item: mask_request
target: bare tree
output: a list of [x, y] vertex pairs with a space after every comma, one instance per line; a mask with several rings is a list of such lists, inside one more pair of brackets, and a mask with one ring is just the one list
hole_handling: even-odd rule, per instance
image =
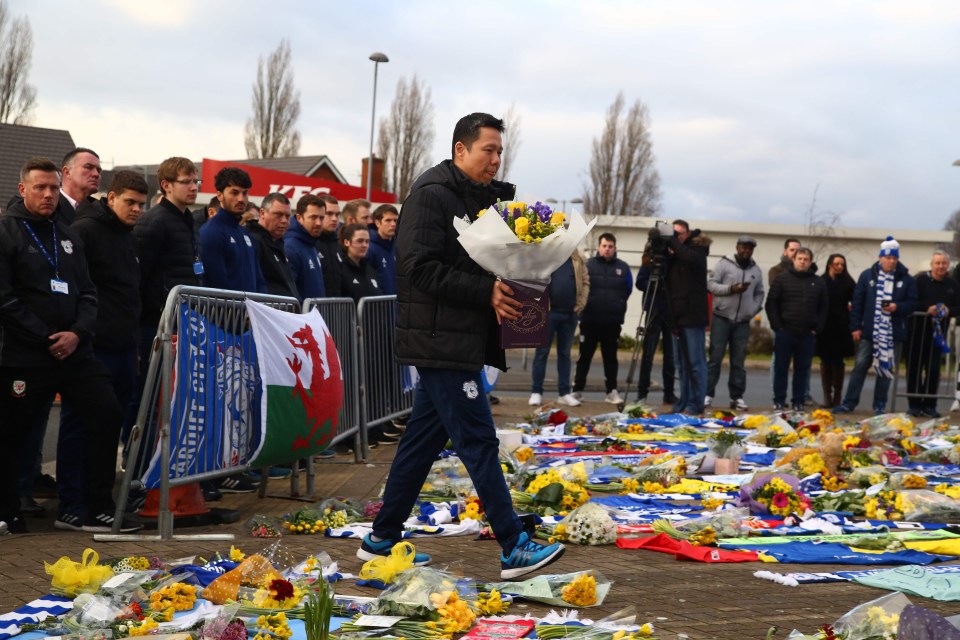
[[842, 214], [832, 211], [818, 211], [817, 205], [819, 182], [815, 187], [810, 204], [805, 215], [806, 236], [810, 239], [806, 244], [814, 254], [814, 258], [824, 260], [827, 256], [827, 252], [838, 252], [848, 243], [838, 231], [841, 226]]
[[299, 152], [300, 136], [296, 126], [300, 113], [300, 93], [294, 87], [290, 43], [284, 38], [266, 60], [261, 56], [258, 60], [257, 78], [253, 86], [252, 102], [253, 114], [245, 126], [245, 148], [249, 158], [270, 158], [295, 156]]
[[387, 116], [380, 120], [378, 152], [385, 162], [385, 189], [396, 194], [401, 203], [408, 195], [415, 179], [429, 164], [428, 154], [435, 138], [431, 90], [415, 74], [409, 84], [403, 76], [398, 81], [395, 96]]
[[621, 91], [608, 110], [604, 130], [599, 139], [594, 139], [590, 164], [590, 184], [585, 187], [584, 209], [587, 214], [593, 216], [606, 214], [644, 216], [654, 216], [660, 208], [660, 179], [656, 168], [649, 131], [649, 110], [638, 98], [624, 115], [625, 98]]
[[960, 208], [950, 216], [944, 225], [943, 230], [953, 232], [953, 238], [952, 242], [942, 248], [947, 251], [956, 258], [960, 256]]
[[27, 124], [32, 120], [32, 111], [36, 103], [36, 89], [27, 82], [29, 69], [31, 64], [33, 44], [32, 31], [27, 17], [13, 19], [9, 12], [6, 0], [0, 0], [0, 123]]
[[504, 149], [501, 158], [501, 163], [498, 175], [499, 180], [507, 181], [509, 176], [509, 172], [513, 165], [513, 161], [517, 150], [521, 144], [520, 132], [521, 116], [516, 110], [515, 103], [512, 103], [504, 114], [502, 119], [504, 124], [503, 143]]

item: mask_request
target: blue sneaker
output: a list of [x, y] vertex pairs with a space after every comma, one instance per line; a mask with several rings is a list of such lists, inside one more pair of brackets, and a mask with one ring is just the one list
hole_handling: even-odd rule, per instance
[[[356, 552], [356, 556], [363, 561], [368, 561], [381, 557], [390, 556], [393, 548], [399, 542], [387, 539], [376, 542], [372, 540], [371, 534], [367, 534], [363, 539], [361, 546]], [[430, 555], [415, 552], [413, 566], [424, 566], [430, 563], [431, 559]]]
[[526, 531], [522, 531], [516, 545], [507, 557], [501, 553], [501, 580], [512, 580], [527, 574], [548, 565], [561, 557], [565, 549], [561, 543], [557, 543], [546, 545], [539, 544], [531, 539]]
[[[271, 466], [269, 469], [268, 474], [269, 479], [284, 479], [289, 478], [292, 474], [292, 469], [288, 467]], [[246, 475], [255, 482], [260, 482], [262, 477], [261, 470], [259, 469], [251, 469], [246, 472]]]
[[834, 414], [839, 414], [852, 413], [854, 409], [844, 404], [840, 404], [832, 410]]

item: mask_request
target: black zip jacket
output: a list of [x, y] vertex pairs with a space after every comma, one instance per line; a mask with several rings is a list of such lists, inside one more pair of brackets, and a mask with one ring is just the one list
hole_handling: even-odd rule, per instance
[[[76, 235], [63, 224], [28, 212], [23, 203], [19, 202], [10, 207], [0, 219], [0, 367], [55, 367], [59, 362], [47, 352], [51, 342], [48, 336], [61, 331], [73, 331], [81, 339], [70, 359], [92, 357], [92, 340], [96, 326], [98, 301], [96, 289], [89, 275], [81, 244]], [[59, 268], [59, 279], [67, 284], [68, 293], [54, 293], [50, 281], [56, 277], [53, 267], [24, 225], [30, 225], [49, 257], [54, 258], [54, 232], [56, 236], [56, 257]]]
[[181, 212], [164, 197], [161, 202], [142, 215], [135, 225], [132, 233], [135, 241], [140, 262], [141, 280], [141, 299], [142, 303], [141, 324], [148, 326], [158, 325], [167, 296], [172, 288], [178, 285], [203, 286], [202, 276], [195, 273], [195, 264], [200, 258], [199, 236], [195, 229], [192, 215], [189, 211]]
[[269, 294], [292, 297], [300, 299], [297, 290], [286, 256], [283, 239], [274, 239], [271, 234], [256, 221], [251, 219], [244, 227], [255, 242], [259, 265], [267, 284]]
[[408, 365], [478, 371], [486, 364], [506, 370], [504, 351], [499, 347], [496, 315], [490, 303], [495, 278], [470, 258], [459, 242], [452, 223], [455, 216], [476, 221], [478, 212], [494, 204], [498, 200], [512, 200], [515, 188], [512, 184], [494, 181], [487, 186], [472, 182], [448, 159], [423, 173], [413, 187], [401, 211], [396, 235], [398, 308], [396, 351], [398, 362]]
[[99, 303], [94, 344], [98, 348], [120, 350], [136, 347], [139, 343], [140, 291], [140, 273], [131, 226], [125, 225], [110, 208], [105, 198], [90, 206], [79, 208], [76, 219], [71, 228], [81, 241], [90, 276], [97, 288]]
[[323, 274], [326, 297], [337, 297], [346, 296], [341, 291], [341, 278], [340, 271], [344, 263], [337, 232], [322, 232], [316, 243]]
[[341, 279], [341, 292], [344, 297], [350, 297], [356, 302], [365, 297], [386, 295], [383, 290], [380, 274], [367, 259], [361, 259], [360, 264], [354, 264], [344, 253], [342, 256], [343, 260], [340, 273]]
[[806, 334], [812, 331], [820, 333], [826, 325], [829, 308], [827, 289], [823, 280], [809, 269], [798, 273], [791, 264], [777, 276], [771, 286], [765, 307], [771, 327], [775, 332], [784, 329], [798, 335]]

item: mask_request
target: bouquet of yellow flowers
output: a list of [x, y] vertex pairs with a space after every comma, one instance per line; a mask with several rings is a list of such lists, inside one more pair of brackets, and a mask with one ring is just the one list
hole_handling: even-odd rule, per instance
[[504, 321], [501, 330], [501, 346], [505, 348], [545, 346], [546, 342], [546, 327], [549, 304], [546, 290], [553, 272], [570, 258], [596, 221], [587, 224], [579, 213], [554, 212], [546, 205], [538, 202], [532, 205], [522, 202], [499, 202], [477, 215], [473, 211], [452, 221], [459, 236], [459, 241], [473, 261], [508, 284], [522, 305], [519, 318]]
[[741, 487], [740, 492], [740, 500], [741, 504], [750, 508], [751, 513], [763, 514], [767, 513], [778, 516], [787, 516], [795, 513], [802, 514], [810, 505], [809, 499], [797, 489], [799, 481], [796, 477], [784, 474], [765, 474], [757, 477], [750, 483]]

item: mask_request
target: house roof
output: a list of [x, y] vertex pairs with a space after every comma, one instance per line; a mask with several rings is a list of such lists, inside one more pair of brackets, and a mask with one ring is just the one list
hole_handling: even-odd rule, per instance
[[28, 159], [39, 156], [50, 158], [58, 167], [64, 155], [76, 146], [69, 131], [10, 124], [0, 124], [0, 189], [0, 208], [6, 208], [7, 204], [18, 192], [19, 174], [20, 168]]
[[[311, 175], [325, 164], [336, 177], [338, 181], [344, 184], [348, 184], [347, 180], [331, 161], [327, 155], [312, 155], [281, 158], [257, 159], [237, 159], [223, 161], [227, 163], [234, 163], [253, 166], [300, 175]], [[113, 170], [126, 169], [144, 171], [146, 175], [152, 177], [152, 181], [148, 180], [152, 190], [156, 185], [156, 174], [159, 164], [150, 164], [146, 165], [129, 165], [117, 166]], [[198, 173], [202, 175], [202, 162], [196, 162]], [[101, 186], [106, 187], [106, 179]], [[104, 178], [108, 177], [106, 172]]]

